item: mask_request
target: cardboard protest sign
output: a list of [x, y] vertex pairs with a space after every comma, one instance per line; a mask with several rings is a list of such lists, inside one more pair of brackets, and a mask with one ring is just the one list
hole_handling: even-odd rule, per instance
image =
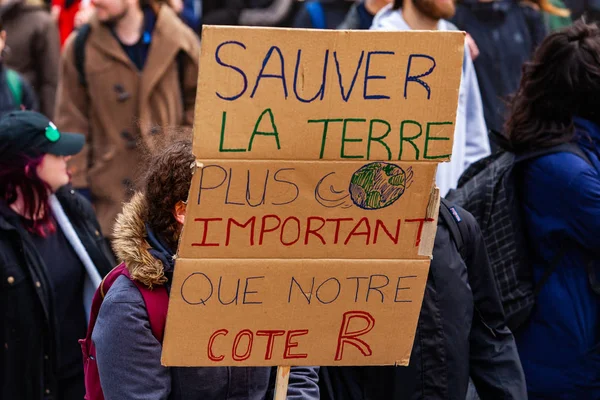
[[464, 36], [461, 32], [383, 32], [294, 30], [267, 28], [205, 27], [203, 36], [193, 149], [198, 165], [193, 178], [173, 281], [163, 351], [163, 364], [173, 366], [362, 365], [408, 365], [427, 276], [437, 223], [439, 196], [433, 185], [438, 162], [448, 160], [451, 155], [463, 56]]

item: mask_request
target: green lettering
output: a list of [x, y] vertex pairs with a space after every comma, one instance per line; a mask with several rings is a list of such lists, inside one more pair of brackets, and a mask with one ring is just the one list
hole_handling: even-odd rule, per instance
[[[371, 142], [377, 142], [384, 146], [387, 151], [388, 155], [388, 160], [391, 160], [392, 154], [390, 149], [384, 141], [384, 139], [388, 136], [391, 131], [391, 126], [387, 121], [378, 119], [372, 119], [370, 123], [369, 135], [367, 149], [367, 160], [371, 160], [370, 156]], [[376, 137], [373, 136], [373, 128], [375, 123], [381, 123], [387, 125], [387, 131], [383, 135]]]
[[448, 141], [451, 139], [448, 137], [430, 137], [430, 127], [433, 126], [454, 125], [452, 122], [428, 122], [427, 125], [425, 141], [423, 159], [442, 159], [449, 158], [452, 154], [448, 154], [433, 156], [429, 156], [428, 151], [429, 141]]
[[324, 128], [323, 132], [321, 148], [320, 153], [320, 159], [323, 159], [326, 140], [329, 123], [330, 122], [341, 122], [344, 120], [340, 119], [320, 119], [318, 120], [309, 120], [306, 122], [311, 123], [324, 123]]
[[342, 140], [340, 156], [341, 158], [354, 159], [361, 159], [365, 157], [361, 155], [345, 155], [345, 142], [362, 142], [362, 139], [347, 139], [346, 136], [347, 124], [350, 122], [366, 122], [366, 119], [362, 119], [348, 118], [349, 119], [344, 119], [343, 124]]
[[[252, 149], [253, 141], [256, 135], [270, 136], [274, 136], [276, 141], [278, 151], [281, 149], [279, 139], [277, 128], [274, 121], [274, 117], [271, 109], [267, 109], [262, 112], [255, 125], [252, 135], [250, 139], [248, 150], [251, 151]], [[271, 124], [273, 131], [271, 132], [263, 132], [258, 130], [262, 119], [268, 112]]]
[[[402, 121], [400, 129], [400, 146], [399, 151], [398, 160], [402, 160], [403, 150], [403, 142], [405, 141], [411, 144], [415, 151], [415, 160], [419, 160], [420, 151], [417, 145], [413, 141], [419, 138], [422, 134], [422, 127], [420, 123], [416, 121], [412, 120], [406, 120]], [[415, 125], [419, 127], [419, 132], [417, 135], [409, 137], [404, 137], [404, 132], [405, 124], [411, 124]]]
[[242, 149], [227, 149], [223, 147], [224, 145], [224, 141], [226, 121], [226, 112], [224, 111], [222, 115], [222, 125], [221, 129], [220, 140], [219, 151], [222, 152], [246, 152], [246, 149], [240, 148]]

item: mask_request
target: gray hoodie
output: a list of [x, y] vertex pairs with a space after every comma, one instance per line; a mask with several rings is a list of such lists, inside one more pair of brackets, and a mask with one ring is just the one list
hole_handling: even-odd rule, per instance
[[[92, 336], [97, 352], [97, 363], [105, 400], [263, 400], [272, 398], [273, 376], [274, 368], [226, 367], [184, 368], [168, 368], [161, 365], [162, 346], [152, 334], [143, 297], [132, 281], [122, 275], [114, 283], [104, 298]], [[143, 215], [147, 212], [144, 197], [138, 194], [125, 206], [116, 223], [114, 246], [119, 259], [125, 262], [131, 275], [146, 284], [157, 284], [163, 276], [162, 263], [149, 254]], [[318, 377], [318, 368], [295, 367], [291, 369], [287, 398], [297, 400], [319, 400]]]

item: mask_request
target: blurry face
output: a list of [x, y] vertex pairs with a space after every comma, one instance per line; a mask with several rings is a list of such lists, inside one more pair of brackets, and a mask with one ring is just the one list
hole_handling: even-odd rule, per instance
[[108, 24], [114, 24], [118, 22], [126, 15], [129, 10], [130, 5], [127, 0], [92, 0], [92, 4], [95, 6], [95, 10], [98, 20], [103, 23]]
[[36, 170], [38, 177], [48, 184], [53, 192], [55, 192], [61, 187], [69, 183], [70, 177], [67, 171], [67, 163], [71, 156], [58, 156], [50, 154], [46, 154]]
[[445, 19], [449, 19], [453, 17], [455, 13], [455, 4], [454, 0], [412, 0], [413, 3], [416, 9], [423, 14], [433, 20]]

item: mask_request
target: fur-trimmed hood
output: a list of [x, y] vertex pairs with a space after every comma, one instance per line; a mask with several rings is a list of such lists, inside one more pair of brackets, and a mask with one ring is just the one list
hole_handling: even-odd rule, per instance
[[164, 267], [161, 261], [151, 255], [149, 251], [151, 247], [147, 239], [147, 233], [145, 224], [147, 219], [147, 205], [146, 200], [143, 194], [138, 192], [133, 197], [130, 202], [125, 204], [122, 211], [118, 216], [113, 231], [113, 249], [119, 261], [125, 263], [132, 278], [151, 288], [155, 285], [159, 285], [164, 284], [167, 280], [164, 274]]

